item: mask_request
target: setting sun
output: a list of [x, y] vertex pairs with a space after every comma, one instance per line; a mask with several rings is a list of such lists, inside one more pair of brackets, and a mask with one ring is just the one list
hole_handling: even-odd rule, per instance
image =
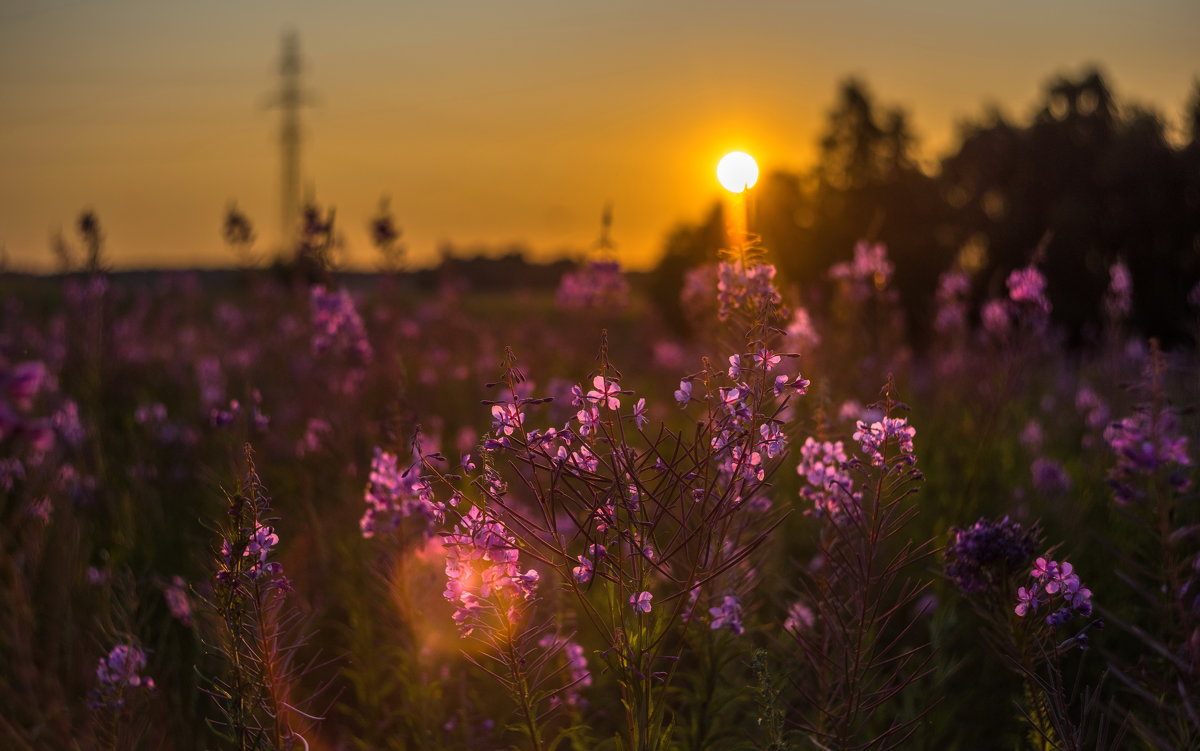
[[732, 193], [740, 193], [754, 186], [757, 181], [759, 170], [756, 162], [748, 153], [738, 151], [729, 153], [721, 159], [717, 167], [717, 177], [722, 186]]

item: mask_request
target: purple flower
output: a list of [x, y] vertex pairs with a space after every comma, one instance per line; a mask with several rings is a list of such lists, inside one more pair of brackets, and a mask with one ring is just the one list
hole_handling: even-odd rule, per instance
[[741, 620], [741, 607], [737, 597], [730, 595], [725, 595], [720, 606], [708, 609], [713, 619], [709, 627], [713, 630], [718, 630], [722, 628], [727, 628], [736, 635], [744, 634], [744, 627]]
[[1110, 278], [1110, 283], [1105, 295], [1104, 302], [1105, 310], [1112, 319], [1119, 320], [1128, 316], [1132, 309], [1132, 277], [1128, 268], [1122, 261], [1118, 260], [1109, 268]]
[[155, 690], [155, 683], [152, 678], [142, 675], [147, 663], [145, 653], [140, 649], [131, 645], [116, 645], [109, 654], [99, 660], [96, 672], [98, 683], [96, 690], [92, 693], [94, 706], [119, 708], [125, 705], [125, 690], [143, 688], [149, 690]]
[[513, 403], [495, 404], [491, 408], [493, 429], [498, 436], [502, 433], [506, 435], [511, 435], [520, 428], [524, 421], [525, 417], [524, 413], [520, 411], [517, 404]]
[[972, 526], [964, 529], [957, 527], [951, 528], [951, 538], [946, 550], [946, 575], [965, 593], [981, 592], [998, 586], [1010, 576], [1027, 565], [1037, 546], [1037, 532], [1023, 529], [1022, 525], [1006, 517], [997, 522], [981, 518]]
[[[1060, 562], [1038, 557], [1029, 575], [1034, 580], [1029, 588], [1020, 587], [1018, 591], [1018, 603], [1015, 609], [1016, 614], [1022, 617], [1044, 604], [1057, 603], [1057, 609], [1046, 618], [1046, 623], [1051, 626], [1063, 625], [1076, 615], [1084, 617], [1090, 616], [1093, 610], [1091, 591], [1085, 587], [1069, 562]], [[1046, 599], [1040, 598], [1044, 592]]]
[[685, 379], [680, 381], [679, 389], [674, 391], [674, 398], [681, 407], [686, 407], [691, 400], [692, 392], [692, 383]]
[[594, 562], [583, 555], [576, 557], [580, 564], [572, 568], [572, 573], [577, 582], [581, 584], [585, 584], [591, 581], [594, 571]]
[[889, 440], [895, 440], [902, 455], [915, 459], [912, 439], [915, 435], [915, 428], [907, 425], [907, 418], [895, 418], [886, 417], [869, 425], [861, 420], [857, 421], [857, 429], [852, 438], [860, 442], [862, 453], [870, 458], [872, 464], [876, 466], [884, 466], [884, 448]]
[[632, 594], [628, 597], [630, 603], [636, 613], [649, 613], [652, 609], [651, 601], [654, 595], [647, 591], [643, 591], [637, 594]]
[[347, 290], [343, 288], [333, 293], [320, 285], [315, 285], [310, 290], [311, 314], [313, 332], [311, 343], [312, 351], [316, 354], [339, 352], [353, 356], [360, 363], [365, 364], [371, 361], [373, 353], [362, 321]]
[[422, 534], [430, 534], [434, 525], [442, 521], [444, 509], [435, 499], [428, 483], [411, 471], [403, 472], [399, 469], [397, 456], [376, 446], [364, 498], [367, 508], [359, 523], [364, 538], [374, 537], [377, 532], [387, 533], [398, 529], [401, 519], [411, 518], [420, 522]]
[[1039, 605], [1038, 589], [1036, 584], [1028, 588], [1024, 587], [1019, 587], [1018, 592], [1018, 603], [1013, 610], [1019, 616], [1024, 617], [1028, 612], [1036, 610]]
[[633, 414], [636, 426], [640, 430], [644, 428], [648, 421], [645, 398], [639, 398], [634, 407], [634, 412]]
[[1062, 465], [1055, 461], [1044, 457], [1039, 457], [1031, 464], [1031, 472], [1034, 485], [1042, 494], [1052, 496], [1061, 495], [1069, 492], [1072, 486], [1072, 482]]
[[192, 613], [190, 601], [188, 597], [186, 583], [181, 576], [173, 576], [171, 583], [164, 589], [164, 595], [171, 614], [185, 625], [190, 625]]
[[588, 263], [577, 270], [563, 273], [556, 295], [556, 300], [559, 307], [568, 310], [597, 310], [606, 311], [623, 309], [629, 305], [629, 285], [617, 262], [596, 260]]

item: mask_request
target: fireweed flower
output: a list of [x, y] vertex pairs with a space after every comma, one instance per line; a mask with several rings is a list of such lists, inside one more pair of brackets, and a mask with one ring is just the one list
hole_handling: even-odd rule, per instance
[[498, 435], [511, 435], [523, 425], [525, 416], [516, 403], [494, 404], [491, 408], [493, 431]]
[[1188, 452], [1188, 437], [1180, 434], [1178, 417], [1171, 410], [1142, 407], [1131, 416], [1112, 423], [1103, 431], [1104, 438], [1117, 457], [1116, 465], [1110, 470], [1108, 481], [1114, 492], [1114, 499], [1122, 505], [1143, 497], [1146, 493], [1138, 487], [1143, 484], [1139, 479], [1155, 474], [1161, 470], [1173, 470], [1166, 480], [1177, 490], [1186, 490], [1191, 482], [1180, 469], [1192, 464]]
[[651, 602], [654, 596], [646, 590], [636, 594], [629, 595], [629, 601], [635, 612], [640, 614], [645, 613], [650, 613], [652, 609]]
[[594, 571], [594, 564], [592, 560], [582, 555], [577, 557], [579, 564], [572, 569], [572, 573], [577, 582], [581, 584], [585, 584], [591, 581]]
[[181, 576], [174, 576], [170, 584], [165, 587], [164, 594], [171, 615], [185, 625], [190, 625], [192, 614], [191, 604], [187, 592], [187, 584]]
[[784, 622], [783, 626], [786, 631], [793, 633], [797, 633], [805, 629], [810, 629], [815, 625], [816, 617], [814, 613], [810, 607], [802, 601], [796, 601], [789, 607], [787, 616]]
[[908, 461], [915, 461], [914, 451], [912, 439], [915, 435], [915, 429], [907, 424], [907, 418], [896, 418], [884, 417], [879, 421], [869, 424], [861, 420], [857, 421], [857, 428], [852, 438], [860, 443], [862, 453], [868, 457], [873, 465], [883, 467], [885, 462], [883, 449], [888, 440], [895, 440], [903, 458]]
[[556, 293], [556, 301], [559, 307], [566, 310], [598, 310], [603, 311], [620, 310], [628, 307], [630, 292], [629, 285], [618, 263], [614, 261], [597, 261], [589, 262], [577, 270], [564, 273]]
[[960, 270], [951, 270], [940, 274], [936, 296], [937, 308], [934, 324], [935, 330], [942, 334], [950, 334], [965, 331], [967, 327], [967, 297], [970, 291], [970, 277]]
[[154, 689], [154, 679], [140, 675], [146, 666], [147, 662], [144, 652], [136, 647], [129, 645], [117, 645], [107, 656], [100, 659], [96, 672], [98, 681], [103, 685], [112, 686], [144, 687]]
[[818, 442], [808, 436], [800, 449], [800, 460], [796, 471], [808, 484], [799, 491], [800, 496], [813, 504], [812, 513], [820, 517], [829, 516], [836, 522], [843, 520], [850, 509], [857, 507], [861, 500], [861, 492], [854, 490], [853, 479], [846, 468], [847, 456], [842, 442]]
[[679, 389], [675, 390], [674, 397], [680, 407], [686, 407], [691, 400], [692, 392], [692, 385], [691, 381], [685, 379], [680, 381]]
[[524, 603], [534, 599], [540, 576], [534, 568], [521, 573], [519, 566], [519, 551], [514, 540], [503, 525], [478, 507], [473, 507], [461, 517], [451, 533], [443, 536], [442, 541], [447, 551], [446, 568], [447, 583], [443, 596], [456, 607], [452, 615], [462, 637], [470, 635], [476, 628], [489, 629], [497, 626], [496, 617], [506, 619], [509, 624], [515, 624], [523, 611]]
[[860, 241], [855, 245], [853, 261], [838, 263], [830, 267], [829, 276], [836, 281], [842, 282], [849, 298], [856, 302], [862, 302], [869, 298], [873, 290], [883, 292], [887, 287], [894, 271], [894, 265], [888, 260], [886, 244], [878, 243], [872, 245], [865, 241]]
[[1055, 496], [1069, 492], [1072, 486], [1072, 479], [1060, 463], [1045, 457], [1038, 457], [1032, 462], [1031, 467], [1032, 480], [1035, 488], [1044, 495]]
[[335, 351], [351, 355], [364, 364], [371, 362], [373, 352], [361, 318], [348, 291], [343, 288], [335, 292], [328, 291], [323, 285], [314, 285], [310, 290], [312, 333], [311, 346], [313, 353], [318, 354]]
[[1010, 311], [1010, 304], [1005, 300], [995, 300], [987, 300], [982, 306], [980, 316], [984, 331], [994, 339], [1003, 340], [1009, 335], [1012, 325], [1012, 315]]
[[730, 364], [728, 371], [729, 378], [736, 381], [741, 377], [741, 359], [739, 354], [729, 355], [728, 360]]
[[1011, 272], [1006, 281], [1010, 299], [1019, 305], [1026, 304], [1046, 314], [1051, 312], [1052, 306], [1046, 295], [1046, 279], [1036, 267], [1031, 265]]
[[821, 340], [813, 325], [809, 312], [804, 307], [798, 307], [794, 310], [792, 319], [786, 328], [787, 337], [793, 348], [799, 351], [812, 348], [818, 345]]
[[1046, 617], [1046, 624], [1053, 626], [1062, 625], [1075, 616], [1088, 617], [1093, 612], [1092, 591], [1085, 587], [1070, 563], [1054, 561], [1039, 557], [1030, 573], [1032, 581], [1029, 586], [1018, 588], [1018, 602], [1013, 611], [1022, 618], [1044, 606], [1057, 607]]
[[594, 404], [606, 407], [611, 410], [617, 410], [620, 406], [620, 402], [617, 396], [620, 392], [617, 383], [602, 376], [596, 376], [593, 380], [594, 389], [589, 391], [586, 396], [588, 401]]
[[770, 458], [775, 458], [786, 453], [787, 441], [787, 437], [780, 428], [779, 424], [774, 422], [765, 423], [760, 426], [760, 431], [762, 438], [759, 450]]
[[742, 635], [745, 631], [741, 618], [741, 607], [737, 596], [725, 595], [720, 606], [708, 609], [713, 620], [710, 625], [711, 630], [729, 629], [734, 635]]
[[1121, 320], [1127, 317], [1132, 310], [1132, 277], [1128, 268], [1123, 262], [1118, 260], [1109, 268], [1110, 282], [1104, 298], [1104, 307], [1109, 317], [1115, 320]]
[[440, 523], [443, 517], [444, 507], [436, 500], [428, 482], [418, 476], [415, 471], [400, 472], [396, 455], [376, 447], [364, 496], [367, 508], [359, 523], [364, 538], [374, 537], [377, 532], [387, 533], [397, 529], [403, 519], [410, 518], [417, 521], [423, 534], [428, 535], [436, 524]]
[[736, 309], [745, 308], [756, 311], [768, 307], [776, 307], [781, 304], [782, 298], [774, 286], [773, 281], [776, 271], [775, 266], [751, 261], [738, 261], [736, 262], [719, 262], [717, 270], [717, 290], [718, 318], [722, 321], [727, 321]]
[[781, 356], [765, 348], [753, 355], [754, 362], [756, 367], [762, 368], [765, 372], [769, 372], [779, 365], [782, 359]]
[[1020, 523], [1014, 522], [1006, 516], [997, 522], [982, 518], [969, 528], [952, 527], [946, 551], [946, 575], [966, 594], [985, 591], [998, 586], [1010, 576], [1027, 565], [1035, 552], [1037, 541], [1037, 531], [1024, 529]]
[[635, 403], [633, 415], [636, 425], [639, 430], [644, 428], [649, 420], [647, 415], [645, 398], [639, 398], [639, 400]]

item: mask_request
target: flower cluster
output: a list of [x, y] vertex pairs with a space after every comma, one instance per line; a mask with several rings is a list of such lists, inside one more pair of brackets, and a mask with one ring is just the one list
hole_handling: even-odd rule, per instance
[[936, 295], [937, 307], [934, 328], [939, 334], [950, 334], [964, 331], [967, 326], [967, 298], [970, 291], [970, 279], [966, 273], [958, 270], [952, 270], [943, 273], [939, 278]]
[[620, 310], [628, 307], [630, 290], [629, 285], [618, 263], [614, 261], [591, 261], [575, 271], [564, 273], [556, 294], [556, 301], [559, 307], [568, 310]]
[[1109, 268], [1110, 280], [1104, 299], [1104, 307], [1107, 314], [1114, 320], [1121, 320], [1127, 317], [1132, 310], [1132, 278], [1129, 268], [1121, 261], [1117, 261]]
[[802, 351], [814, 348], [821, 343], [821, 338], [814, 325], [809, 311], [803, 307], [796, 307], [793, 312], [791, 322], [786, 326], [787, 342], [796, 349]]
[[1050, 314], [1052, 307], [1046, 293], [1046, 279], [1036, 267], [1031, 265], [1011, 272], [1006, 281], [1010, 299], [1018, 305], [1027, 305], [1046, 314]]
[[7, 368], [0, 362], [0, 441], [12, 438], [25, 440], [34, 454], [47, 452], [54, 446], [54, 432], [50, 421], [31, 415], [38, 396], [50, 388], [51, 380], [46, 365], [37, 361], [26, 361]]
[[1034, 486], [1042, 495], [1053, 496], [1064, 495], [1072, 489], [1072, 481], [1070, 476], [1059, 462], [1045, 457], [1036, 457], [1031, 465], [1031, 473]]
[[443, 519], [443, 505], [436, 500], [429, 484], [412, 469], [403, 473], [399, 468], [397, 456], [376, 446], [364, 497], [367, 507], [360, 521], [361, 532], [364, 538], [374, 537], [378, 533], [388, 533], [398, 529], [402, 519], [412, 518], [418, 520], [422, 534], [426, 534]]
[[474, 505], [459, 520], [452, 533], [442, 536], [442, 542], [447, 550], [446, 568], [447, 582], [443, 597], [455, 605], [453, 617], [462, 637], [468, 636], [477, 628], [490, 628], [495, 626], [487, 617], [494, 614], [513, 625], [520, 619], [521, 605], [534, 597], [540, 574], [533, 568], [521, 574], [519, 567], [519, 550], [505, 526]]
[[185, 625], [191, 625], [192, 619], [192, 609], [185, 580], [178, 575], [173, 577], [171, 583], [164, 588], [164, 596], [172, 616]]
[[216, 581], [236, 593], [250, 581], [265, 591], [274, 591], [280, 595], [291, 590], [290, 582], [283, 574], [283, 566], [277, 561], [268, 560], [280, 539], [272, 527], [255, 520], [253, 528], [244, 528], [238, 540], [223, 539], [220, 554]]
[[779, 306], [783, 300], [773, 283], [776, 272], [775, 266], [752, 261], [719, 262], [717, 272], [717, 289], [718, 317], [725, 322], [738, 308], [757, 312], [766, 308]]
[[854, 248], [853, 261], [838, 263], [832, 266], [829, 272], [831, 278], [844, 284], [849, 298], [856, 302], [863, 302], [871, 296], [873, 290], [881, 293], [887, 288], [894, 272], [894, 266], [888, 258], [886, 245], [882, 243], [871, 244], [865, 241], [859, 241]]
[[800, 449], [800, 460], [796, 471], [808, 483], [798, 491], [801, 497], [813, 503], [813, 513], [820, 517], [831, 517], [836, 523], [845, 519], [848, 511], [857, 507], [861, 500], [861, 492], [854, 490], [854, 482], [846, 466], [848, 458], [842, 441], [833, 442], [827, 441], [819, 442], [808, 436]]
[[[1115, 499], [1120, 503], [1127, 503], [1142, 495], [1136, 488], [1136, 477], [1155, 474], [1159, 469], [1173, 465], [1181, 467], [1190, 465], [1187, 437], [1179, 434], [1179, 422], [1176, 415], [1167, 409], [1152, 411], [1143, 408], [1130, 416], [1110, 424], [1104, 431], [1104, 438], [1117, 456], [1117, 462], [1109, 475], [1109, 484], [1113, 487]], [[1181, 473], [1177, 472], [1168, 477], [1171, 484], [1178, 489], [1186, 489], [1190, 481]]]
[[142, 688], [153, 691], [156, 685], [153, 679], [142, 674], [147, 664], [145, 653], [137, 647], [130, 645], [116, 645], [108, 655], [100, 659], [96, 671], [98, 685], [92, 694], [92, 706], [118, 708], [125, 706], [125, 690]]
[[1030, 574], [1033, 580], [1028, 587], [1019, 587], [1017, 595], [1017, 604], [1013, 610], [1018, 616], [1023, 617], [1043, 607], [1055, 608], [1046, 618], [1046, 624], [1053, 626], [1065, 624], [1074, 616], [1089, 617], [1093, 609], [1091, 591], [1085, 587], [1070, 563], [1054, 561], [1038, 557]]
[[365, 364], [371, 361], [373, 352], [362, 321], [347, 290], [328, 291], [323, 285], [314, 285], [310, 290], [311, 316], [313, 331], [311, 343], [312, 351], [318, 354], [335, 351], [344, 352], [356, 358], [358, 362]]
[[860, 442], [862, 453], [868, 457], [873, 465], [881, 467], [885, 465], [884, 451], [889, 440], [895, 440], [901, 453], [901, 460], [910, 463], [915, 462], [913, 440], [916, 430], [907, 424], [907, 418], [898, 418], [885, 417], [869, 425], [861, 420], [857, 421], [853, 439]]
[[969, 528], [953, 527], [950, 532], [950, 540], [946, 550], [945, 574], [965, 593], [980, 592], [997, 587], [1011, 575], [1026, 566], [1034, 554], [1037, 544], [1037, 530], [1028, 530], [1006, 516], [997, 522], [982, 518]]

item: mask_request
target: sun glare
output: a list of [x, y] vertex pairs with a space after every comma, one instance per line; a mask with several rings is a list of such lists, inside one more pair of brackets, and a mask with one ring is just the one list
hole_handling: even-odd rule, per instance
[[759, 171], [755, 160], [747, 153], [738, 151], [727, 154], [720, 161], [717, 167], [717, 177], [722, 186], [732, 193], [740, 193], [754, 186], [758, 178]]

